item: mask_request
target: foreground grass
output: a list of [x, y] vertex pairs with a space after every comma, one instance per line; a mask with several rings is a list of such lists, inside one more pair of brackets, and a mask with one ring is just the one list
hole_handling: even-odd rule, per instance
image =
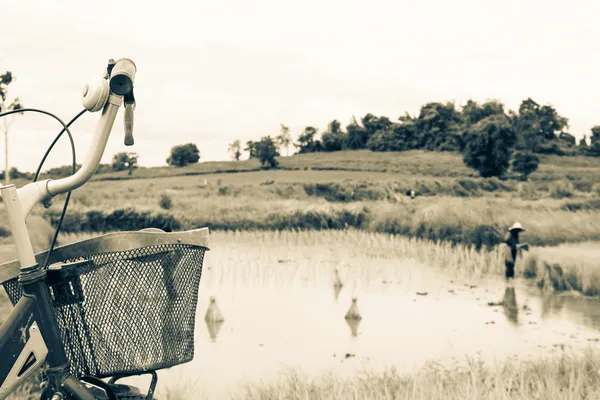
[[485, 366], [482, 361], [468, 360], [467, 365], [445, 368], [434, 364], [430, 364], [414, 374], [403, 375], [392, 370], [382, 373], [366, 373], [356, 378], [340, 378], [331, 374], [314, 377], [309, 377], [293, 371], [282, 375], [278, 380], [248, 386], [242, 398], [255, 400], [278, 399], [294, 400], [309, 399], [321, 400], [336, 399], [371, 399], [375, 400], [398, 399], [436, 400], [441, 399], [457, 400], [472, 399], [515, 399], [519, 400], [542, 399], [600, 399], [600, 352], [590, 350], [581, 355], [563, 353], [534, 361], [511, 359], [504, 363], [491, 367]]

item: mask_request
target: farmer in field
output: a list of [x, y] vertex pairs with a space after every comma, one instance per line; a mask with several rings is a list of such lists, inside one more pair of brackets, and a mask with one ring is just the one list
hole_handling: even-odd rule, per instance
[[513, 278], [514, 278], [516, 260], [518, 255], [522, 253], [522, 249], [528, 252], [529, 248], [528, 244], [520, 244], [519, 234], [525, 230], [519, 222], [515, 222], [508, 230], [509, 232], [503, 243], [505, 244], [504, 248], [505, 270], [505, 276], [507, 280]]

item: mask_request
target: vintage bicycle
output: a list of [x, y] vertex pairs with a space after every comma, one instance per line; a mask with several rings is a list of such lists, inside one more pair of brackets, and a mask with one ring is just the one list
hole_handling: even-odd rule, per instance
[[[62, 246], [55, 246], [71, 193], [91, 179], [98, 167], [120, 107], [124, 104], [125, 145], [133, 145], [133, 114], [135, 109], [134, 84], [137, 67], [131, 59], [123, 58], [116, 61], [110, 59], [102, 77], [85, 86], [82, 95], [83, 111], [67, 124], [51, 113], [35, 109], [22, 109], [1, 113], [0, 117], [17, 112], [33, 111], [51, 116], [60, 122], [63, 128], [48, 150], [35, 175], [34, 181], [18, 189], [13, 185], [0, 186], [0, 191], [18, 256], [16, 260], [0, 265], [0, 280], [14, 308], [0, 329], [0, 400], [8, 397], [31, 375], [42, 371], [41, 399], [153, 399], [158, 379], [155, 371], [192, 361], [194, 354], [194, 329], [199, 287], [205, 253], [208, 249], [208, 229], [204, 228], [183, 232], [167, 232], [153, 228], [134, 231], [110, 233]], [[49, 208], [53, 197], [67, 192], [65, 204], [50, 247], [47, 251], [34, 254], [25, 219], [39, 202]], [[73, 175], [60, 179], [37, 181], [43, 163], [51, 149], [65, 131], [69, 137], [73, 153]], [[81, 167], [77, 171], [73, 140], [69, 127], [82, 113], [99, 111], [101, 115], [88, 154]], [[117, 383], [121, 378], [151, 374], [151, 382], [145, 395], [135, 386]]]

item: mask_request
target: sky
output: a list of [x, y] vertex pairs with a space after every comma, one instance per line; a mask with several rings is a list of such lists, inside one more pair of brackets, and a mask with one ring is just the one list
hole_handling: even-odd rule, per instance
[[[460, 107], [470, 98], [480, 102], [495, 98], [515, 111], [523, 99], [531, 97], [540, 104], [552, 104], [562, 116], [569, 118], [569, 132], [579, 138], [600, 122], [600, 54], [597, 43], [600, 38], [600, 1], [572, 0], [567, 2], [550, 0], [412, 0], [311, 0], [295, 1], [271, 0], [167, 1], [86, 2], [74, 0], [34, 1], [22, 0], [3, 3], [0, 30], [0, 73], [10, 70], [16, 78], [9, 90], [9, 98], [18, 96], [26, 107], [40, 108], [54, 113], [66, 122], [82, 110], [81, 91], [90, 80], [101, 76], [110, 58], [131, 57], [138, 67], [135, 85], [136, 106], [134, 131], [135, 145], [127, 148], [123, 143], [123, 109], [119, 113], [102, 161], [108, 163], [117, 151], [136, 151], [141, 166], [165, 165], [171, 146], [193, 141], [201, 151], [201, 161], [228, 160], [228, 144], [237, 139], [244, 142], [279, 133], [281, 123], [289, 127], [294, 138], [308, 125], [324, 130], [334, 118], [345, 124], [370, 112], [395, 120], [406, 111], [416, 116], [424, 103], [432, 101], [455, 101]], [[49, 144], [62, 127], [53, 119], [39, 114], [28, 113], [15, 117], [9, 132], [9, 162], [22, 171], [34, 171]], [[72, 126], [79, 162], [86, 156], [100, 113], [87, 113]], [[70, 148], [66, 136], [58, 144], [43, 169], [71, 163]], [[1, 140], [0, 168], [4, 167], [4, 144]]]

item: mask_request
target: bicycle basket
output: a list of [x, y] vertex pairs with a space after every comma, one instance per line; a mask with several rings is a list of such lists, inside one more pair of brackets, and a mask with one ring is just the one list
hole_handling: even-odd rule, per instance
[[[145, 231], [112, 233], [57, 248], [52, 251], [47, 279], [63, 345], [71, 365], [71, 372], [76, 376], [90, 375], [102, 378], [120, 374], [133, 374], [166, 368], [191, 361], [194, 355], [194, 330], [199, 286], [204, 256], [208, 243], [208, 228], [170, 233]], [[19, 262], [13, 261], [0, 266], [0, 280], [14, 306], [23, 294], [18, 282]], [[38, 262], [45, 260], [47, 252], [36, 254]]]

